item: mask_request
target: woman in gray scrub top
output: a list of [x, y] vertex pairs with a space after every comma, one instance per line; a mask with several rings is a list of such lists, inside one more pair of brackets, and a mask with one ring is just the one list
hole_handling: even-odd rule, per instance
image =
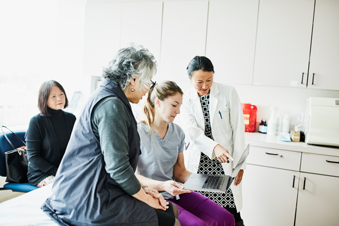
[[176, 205], [179, 210], [179, 220], [182, 226], [203, 226], [207, 225], [234, 226], [234, 219], [232, 214], [211, 200], [198, 193], [185, 190], [183, 186], [174, 181], [184, 183], [191, 174], [185, 167], [183, 153], [185, 142], [185, 136], [183, 130], [173, 122], [175, 118], [180, 112], [180, 107], [182, 103], [182, 98], [183, 92], [176, 83], [169, 81], [158, 84], [154, 83], [151, 87], [144, 105], [143, 110], [146, 116], [146, 120], [138, 123], [138, 130], [140, 137], [141, 153], [137, 167], [137, 177], [143, 180], [150, 188], [159, 190], [166, 200]]
[[105, 80], [89, 99], [76, 123], [64, 156], [56, 175], [52, 190], [53, 194], [45, 202], [42, 206], [43, 211], [60, 225], [101, 225], [166, 226], [181, 225], [175, 216], [178, 210], [174, 205], [167, 203], [161, 195], [155, 190], [146, 188], [143, 181], [134, 175], [140, 152], [140, 138], [137, 131], [137, 125], [129, 103], [138, 103], [148, 91], [150, 86], [150, 80], [156, 72], [156, 65], [153, 55], [145, 48], [128, 47], [120, 50], [115, 58], [105, 70], [103, 75]]

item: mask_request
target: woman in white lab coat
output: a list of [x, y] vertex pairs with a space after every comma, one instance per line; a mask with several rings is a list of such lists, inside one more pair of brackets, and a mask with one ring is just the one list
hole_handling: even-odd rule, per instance
[[[192, 84], [192, 88], [185, 92], [181, 109], [181, 121], [186, 137], [186, 150], [184, 151], [186, 168], [190, 171], [204, 174], [227, 175], [231, 175], [232, 171], [236, 165], [245, 149], [244, 132], [244, 125], [242, 107], [236, 90], [231, 86], [213, 82], [214, 70], [213, 64], [207, 57], [201, 56], [197, 56], [192, 59], [187, 68], [187, 73]], [[241, 182], [244, 171], [243, 168], [238, 174], [230, 189], [225, 193], [203, 192], [199, 192], [222, 206], [234, 215], [237, 226], [244, 225], [239, 212], [242, 208], [242, 195]]]

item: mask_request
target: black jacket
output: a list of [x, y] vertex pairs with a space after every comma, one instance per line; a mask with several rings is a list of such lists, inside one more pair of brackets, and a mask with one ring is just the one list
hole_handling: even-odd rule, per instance
[[[57, 135], [52, 123], [51, 118], [55, 115], [48, 116], [44, 116], [40, 114], [33, 117], [30, 121], [28, 131], [27, 129], [25, 140], [26, 138], [27, 152], [29, 161], [27, 177], [30, 184], [35, 186], [42, 180], [51, 175], [55, 176], [60, 163], [65, 151], [68, 142], [76, 119], [74, 115], [70, 113], [60, 110], [63, 117], [66, 129], [61, 133]], [[59, 142], [58, 136], [62, 136], [63, 140]]]

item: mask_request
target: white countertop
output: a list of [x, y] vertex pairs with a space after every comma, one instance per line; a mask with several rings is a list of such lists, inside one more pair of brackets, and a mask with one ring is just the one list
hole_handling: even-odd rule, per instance
[[324, 155], [339, 156], [339, 148], [331, 147], [318, 146], [314, 145], [309, 145], [303, 142], [285, 142], [278, 140], [278, 136], [276, 135], [272, 135], [262, 134], [257, 132], [253, 133], [245, 132], [245, 137], [246, 143], [250, 143], [250, 145], [254, 146], [286, 150], [300, 152], [318, 154]]

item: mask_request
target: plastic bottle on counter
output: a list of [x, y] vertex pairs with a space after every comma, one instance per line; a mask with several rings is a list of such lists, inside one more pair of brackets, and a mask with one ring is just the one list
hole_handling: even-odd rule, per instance
[[282, 124], [282, 128], [281, 132], [284, 133], [289, 133], [290, 131], [289, 132], [290, 126], [290, 119], [288, 115], [286, 114], [285, 114], [282, 121], [283, 121]]
[[282, 131], [282, 121], [283, 119], [281, 115], [279, 115], [277, 119], [277, 127], [276, 130], [277, 128], [276, 133], [277, 134], [279, 135]]
[[259, 125], [259, 132], [265, 134], [267, 133], [267, 125], [265, 120], [261, 120], [261, 123]]
[[276, 107], [272, 107], [271, 110], [271, 116], [269, 120], [268, 119], [268, 123], [267, 134], [270, 135], [276, 135], [277, 120], [276, 113], [276, 109], [277, 109]]

